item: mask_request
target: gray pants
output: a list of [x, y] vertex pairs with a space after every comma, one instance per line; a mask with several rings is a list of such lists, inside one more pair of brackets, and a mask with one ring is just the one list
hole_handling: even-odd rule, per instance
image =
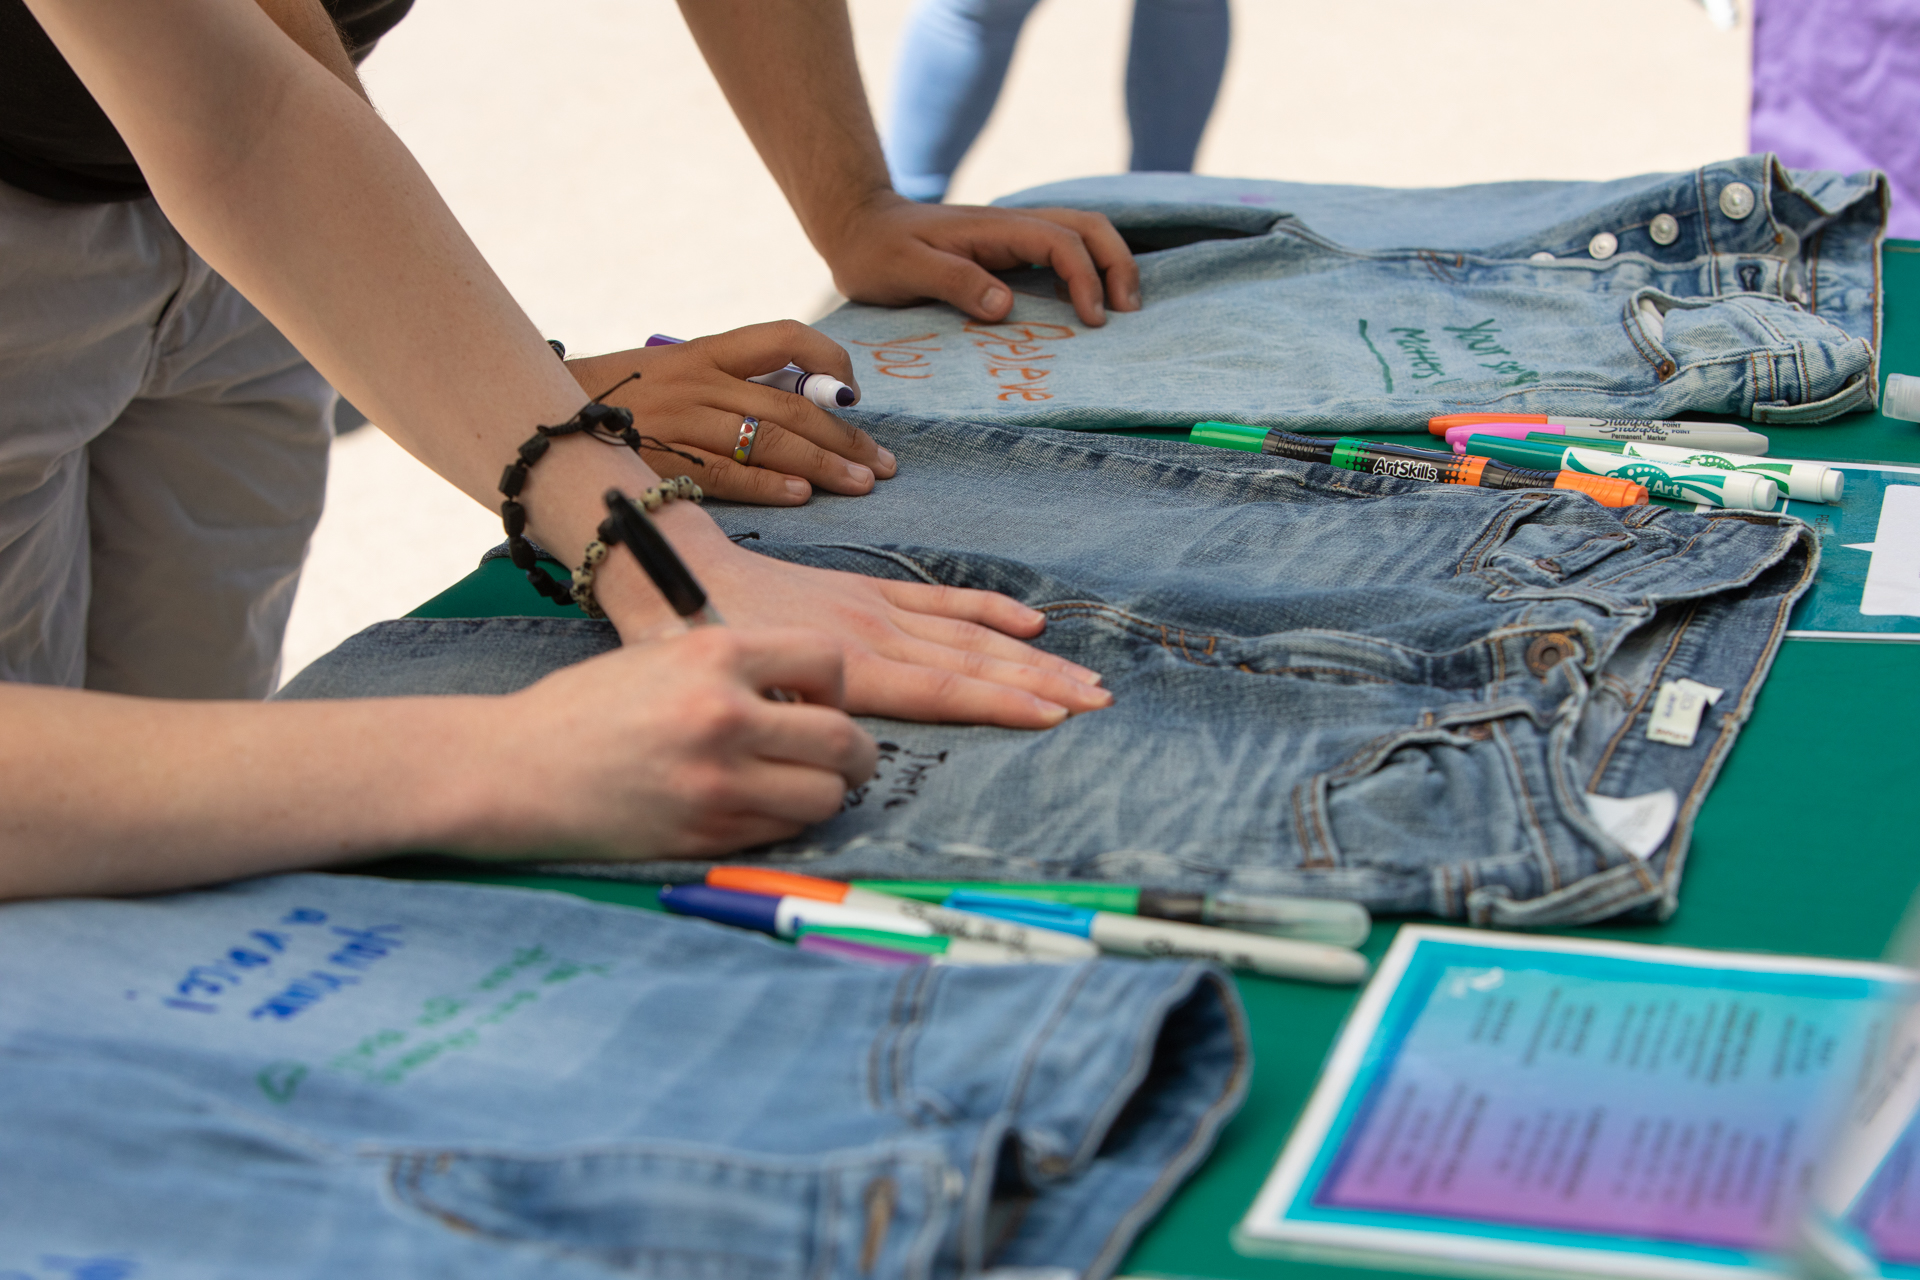
[[153, 202], [68, 206], [0, 185], [0, 679], [176, 697], [262, 697], [275, 683], [281, 642], [306, 545], [323, 503], [334, 392], [276, 329], [186, 246]]

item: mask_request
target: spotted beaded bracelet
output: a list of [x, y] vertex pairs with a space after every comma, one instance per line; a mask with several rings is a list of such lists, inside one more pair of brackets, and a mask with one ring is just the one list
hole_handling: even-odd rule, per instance
[[[500, 508], [510, 559], [540, 595], [560, 606], [580, 602], [581, 589], [558, 582], [539, 567], [537, 550], [525, 536], [528, 519], [526, 508], [519, 499], [534, 465], [548, 452], [554, 439], [581, 433], [606, 444], [626, 446], [638, 454], [643, 444], [672, 454], [698, 466], [705, 461], [635, 430], [631, 410], [602, 403], [606, 395], [641, 376], [637, 371], [594, 398], [563, 424], [535, 426], [535, 434], [518, 447], [515, 460], [504, 469], [498, 488], [504, 498]], [[704, 496], [688, 477], [677, 477], [645, 491], [654, 498], [650, 510], [673, 498]], [[596, 560], [583, 567], [588, 571], [585, 600], [592, 603], [591, 572]], [[590, 616], [603, 616], [596, 604], [580, 603]], [[601, 539], [601, 557], [606, 549]]]
[[[619, 541], [619, 529], [613, 517], [609, 516], [598, 525], [596, 539], [586, 546], [583, 565], [572, 572], [571, 600], [591, 618], [602, 618], [606, 615], [595, 598], [593, 587], [596, 571], [607, 555], [610, 547]], [[673, 477], [643, 491], [635, 501], [650, 515], [670, 500], [681, 499], [701, 503], [704, 492], [686, 476]]]

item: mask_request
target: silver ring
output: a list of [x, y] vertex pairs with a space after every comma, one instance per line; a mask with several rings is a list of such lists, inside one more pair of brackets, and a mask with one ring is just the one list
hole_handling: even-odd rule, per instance
[[748, 415], [742, 419], [738, 437], [732, 455], [735, 462], [744, 465], [749, 465], [749, 461], [760, 425], [759, 420]]

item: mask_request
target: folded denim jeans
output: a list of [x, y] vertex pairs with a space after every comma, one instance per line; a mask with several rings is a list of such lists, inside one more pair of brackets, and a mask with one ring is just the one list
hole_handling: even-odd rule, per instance
[[[871, 416], [876, 436], [900, 456], [900, 474], [861, 498], [820, 495], [797, 509], [714, 506], [723, 527], [766, 555], [882, 577], [1002, 591], [1047, 614], [1039, 646], [1101, 672], [1116, 702], [1044, 732], [863, 720], [882, 745], [879, 770], [834, 817], [753, 857], [824, 876], [1081, 879], [1321, 895], [1499, 925], [1588, 922], [1639, 909], [1661, 917], [1673, 911], [1693, 817], [1751, 708], [1795, 602], [1816, 571], [1817, 543], [1799, 520], [1755, 513], [1689, 514], [1654, 505], [1614, 512], [1569, 491], [1499, 492], [1376, 476], [1203, 446]], [[289, 697], [505, 692], [619, 643], [608, 625], [554, 617], [381, 623], [314, 663], [282, 692]], [[1648, 738], [1661, 688], [1683, 679], [1722, 692], [1685, 743]], [[700, 876], [701, 863], [578, 866], [579, 873], [673, 880]]]
[[743, 1280], [932, 1280], [996, 1266], [1104, 1278], [1238, 1106], [1251, 1067], [1241, 1011], [1225, 975], [1204, 965], [1103, 960], [1074, 965], [882, 969], [811, 955], [737, 929], [522, 890], [295, 874], [199, 893], [121, 901], [60, 901], [0, 906], [0, 1124], [11, 1169], [0, 1192], [0, 1275], [312, 1277], [695, 1277]]
[[1598, 182], [1530, 182], [1419, 190], [1326, 186], [1169, 174], [1127, 174], [1046, 185], [998, 201], [1010, 207], [1064, 206], [1106, 213], [1138, 252], [1145, 309], [1110, 313], [1102, 329], [1081, 325], [1050, 269], [1007, 273], [1017, 301], [1006, 322], [979, 323], [940, 303], [902, 309], [846, 304], [817, 326], [852, 351], [866, 410], [1081, 429], [1181, 426], [1212, 417], [1320, 432], [1423, 429], [1429, 416], [1475, 410], [1667, 419], [1686, 412], [1737, 416], [1768, 424], [1816, 422], [1875, 404], [1880, 298], [1878, 263], [1889, 201], [1884, 175], [1785, 170], [1770, 156], [1748, 156], [1691, 171]]

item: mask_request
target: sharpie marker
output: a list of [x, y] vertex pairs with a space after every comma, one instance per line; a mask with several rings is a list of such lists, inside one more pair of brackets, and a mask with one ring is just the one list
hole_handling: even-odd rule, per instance
[[1093, 910], [1060, 904], [981, 893], [956, 893], [947, 901], [958, 908], [1037, 926], [1080, 934], [1108, 951], [1146, 957], [1200, 959], [1272, 976], [1343, 985], [1363, 982], [1370, 971], [1369, 962], [1358, 952], [1345, 948]]
[[1755, 434], [1738, 424], [1580, 417], [1538, 414], [1522, 414], [1477, 412], [1435, 416], [1429, 419], [1429, 432], [1435, 435], [1444, 435], [1449, 428], [1483, 423], [1506, 424], [1530, 424], [1538, 428], [1559, 428], [1570, 434], [1591, 432], [1602, 433], [1602, 438], [1647, 440], [1657, 443], [1685, 443], [1700, 432]]
[[1583, 492], [1608, 508], [1645, 505], [1648, 492], [1635, 483], [1563, 469], [1527, 469], [1478, 456], [1466, 456], [1344, 437], [1336, 440], [1228, 423], [1202, 422], [1190, 429], [1190, 442], [1252, 451], [1376, 475], [1505, 490], [1555, 488]]
[[1647, 492], [1660, 497], [1739, 510], [1770, 511], [1778, 504], [1779, 491], [1771, 478], [1747, 472], [1721, 470], [1670, 463], [1589, 448], [1475, 435], [1464, 444], [1470, 454], [1487, 457], [1518, 466], [1558, 466], [1592, 476], [1611, 477], [1644, 485]]
[[925, 924], [932, 934], [998, 944], [1022, 954], [1023, 959], [1038, 961], [1045, 959], [1081, 960], [1098, 956], [1099, 948], [1079, 936], [1013, 923], [998, 918], [954, 910], [928, 903], [853, 887], [842, 882], [761, 868], [722, 867], [709, 870], [706, 883], [713, 891], [730, 890], [749, 895], [784, 895], [839, 904], [866, 913], [905, 918]]
[[1771, 444], [1765, 435], [1736, 428], [1714, 426], [1688, 431], [1660, 429], [1630, 432], [1618, 432], [1605, 428], [1568, 427], [1539, 423], [1511, 423], [1471, 421], [1447, 427], [1443, 434], [1448, 444], [1453, 445], [1473, 434], [1526, 438], [1541, 434], [1564, 436], [1568, 444], [1636, 442], [1707, 449], [1742, 455], [1766, 455]]
[[[1583, 446], [1634, 457], [1645, 457], [1658, 462], [1713, 469], [1749, 472], [1770, 477], [1784, 499], [1826, 503], [1839, 503], [1844, 491], [1844, 472], [1816, 462], [1782, 459], [1762, 459], [1742, 454], [1633, 441], [1596, 442]], [[1566, 444], [1564, 437], [1529, 435], [1526, 440], [1533, 443]]]
[[1346, 901], [1228, 891], [1203, 893], [1113, 884], [951, 881], [853, 880], [854, 887], [925, 901], [946, 903], [951, 894], [973, 892], [1058, 903], [1109, 912], [1239, 929], [1249, 932], [1350, 946], [1357, 945], [1369, 936], [1372, 920], [1363, 905]]
[[[752, 376], [744, 380], [802, 396], [823, 409], [846, 408], [857, 402], [858, 394], [853, 388], [826, 374], [808, 373], [791, 364], [766, 374]], [[683, 340], [656, 333], [644, 343], [648, 347], [680, 344]]]
[[931, 936], [932, 927], [888, 913], [865, 910], [811, 898], [777, 897], [697, 885], [664, 885], [659, 894], [661, 905], [671, 912], [706, 919], [788, 938], [795, 937], [804, 924], [871, 929], [910, 935]]
[[1036, 957], [996, 944], [961, 938], [935, 936], [914, 936], [881, 930], [806, 924], [799, 931], [800, 940], [817, 935], [879, 948], [885, 948], [928, 957], [936, 963], [954, 965], [988, 965], [1043, 962], [1048, 963], [1068, 963], [1067, 958], [1058, 956]]

